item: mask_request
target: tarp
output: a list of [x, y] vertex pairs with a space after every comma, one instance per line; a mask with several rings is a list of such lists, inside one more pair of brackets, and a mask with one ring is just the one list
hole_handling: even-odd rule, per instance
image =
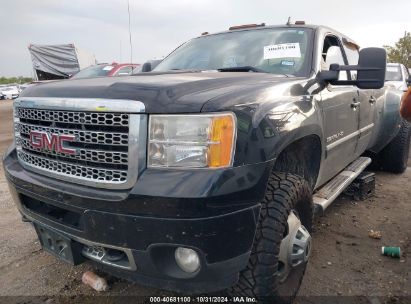
[[47, 45], [39, 45], [31, 44], [28, 48], [31, 55], [32, 63], [36, 80], [53, 79], [54, 75], [56, 79], [63, 78], [67, 78], [71, 75], [76, 73], [81, 69], [97, 63], [94, 55], [79, 49], [73, 44]]

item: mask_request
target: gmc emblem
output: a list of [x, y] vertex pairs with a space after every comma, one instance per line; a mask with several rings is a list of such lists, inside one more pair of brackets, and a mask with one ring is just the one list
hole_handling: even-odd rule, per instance
[[32, 147], [44, 150], [54, 151], [55, 152], [64, 154], [75, 155], [77, 151], [74, 149], [68, 148], [64, 146], [64, 143], [71, 142], [75, 140], [75, 135], [68, 135], [50, 134], [46, 132], [34, 131], [30, 131], [30, 143]]

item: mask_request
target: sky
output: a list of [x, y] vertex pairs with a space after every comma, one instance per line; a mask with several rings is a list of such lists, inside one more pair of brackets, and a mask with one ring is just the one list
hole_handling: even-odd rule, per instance
[[[182, 43], [206, 31], [210, 33], [225, 30], [234, 25], [254, 23], [285, 24], [290, 15], [292, 21], [303, 20], [310, 24], [326, 25], [333, 28], [355, 40], [362, 47], [392, 45], [407, 31], [411, 31], [411, 0], [386, 1], [382, 0], [347, 0], [341, 1], [327, 0], [289, 0], [285, 1], [263, 0], [130, 0], [131, 32], [133, 48], [132, 56], [133, 62], [142, 63], [149, 59], [165, 56]], [[78, 47], [94, 54], [99, 62], [130, 62], [130, 54], [127, 5], [128, 0], [0, 0], [0, 76], [32, 76], [32, 69], [30, 55], [27, 48], [28, 44], [60, 44], [73, 43]]]

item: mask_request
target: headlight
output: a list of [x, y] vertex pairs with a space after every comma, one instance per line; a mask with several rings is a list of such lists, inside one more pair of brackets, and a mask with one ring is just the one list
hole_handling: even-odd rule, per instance
[[200, 168], [208, 167], [212, 168], [227, 167], [232, 165], [236, 133], [236, 123], [235, 116], [231, 113], [223, 113], [225, 114], [171, 115], [151, 115], [149, 125], [148, 164], [149, 167], [167, 167]]

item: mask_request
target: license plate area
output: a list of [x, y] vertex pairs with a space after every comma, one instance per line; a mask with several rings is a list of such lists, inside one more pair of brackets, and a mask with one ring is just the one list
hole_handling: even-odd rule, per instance
[[60, 259], [70, 264], [75, 265], [82, 263], [85, 259], [81, 254], [82, 244], [74, 241], [64, 236], [59, 233], [52, 230], [44, 227], [34, 223], [34, 226], [43, 249]]

